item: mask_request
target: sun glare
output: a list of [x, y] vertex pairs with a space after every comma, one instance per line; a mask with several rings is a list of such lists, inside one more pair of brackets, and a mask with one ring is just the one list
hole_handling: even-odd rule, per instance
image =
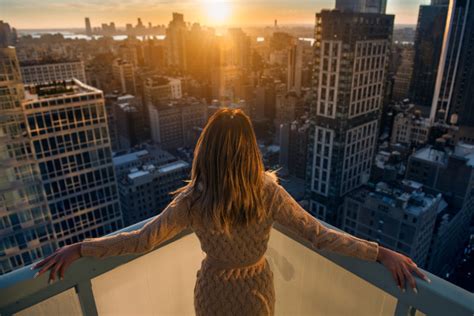
[[204, 10], [209, 24], [226, 24], [231, 16], [231, 4], [227, 1], [211, 0], [207, 0], [203, 2]]

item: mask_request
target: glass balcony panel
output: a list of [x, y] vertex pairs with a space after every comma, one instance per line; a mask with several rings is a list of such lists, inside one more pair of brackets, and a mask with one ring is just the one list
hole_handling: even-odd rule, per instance
[[205, 255], [201, 250], [199, 242], [195, 234], [190, 234], [161, 248], [122, 265], [91, 280], [94, 297], [99, 315], [194, 315], [193, 298], [197, 272]]
[[397, 299], [350, 272], [335, 264], [324, 257], [278, 231], [273, 229], [271, 234], [267, 256], [273, 272], [276, 295], [275, 315], [394, 315]]
[[74, 288], [72, 288], [59, 294], [51, 297], [37, 304], [31, 306], [13, 315], [18, 316], [28, 316], [32, 315], [39, 316], [62, 316], [66, 315], [71, 316], [82, 316], [82, 313], [79, 301]]

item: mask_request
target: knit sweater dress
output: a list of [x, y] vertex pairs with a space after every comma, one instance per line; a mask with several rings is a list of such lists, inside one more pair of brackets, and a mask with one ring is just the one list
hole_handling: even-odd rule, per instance
[[275, 293], [273, 282], [273, 274], [264, 255], [266, 251], [273, 221], [278, 222], [312, 243], [316, 249], [324, 249], [370, 261], [376, 261], [379, 248], [377, 243], [357, 238], [351, 235], [327, 228], [307, 212], [270, 176], [266, 174], [264, 186], [264, 204], [268, 211], [268, 215], [262, 222], [246, 227], [233, 227], [228, 235], [216, 229], [212, 222], [204, 222], [197, 212], [189, 213], [189, 199], [181, 192], [161, 213], [148, 222], [140, 229], [130, 232], [124, 232], [111, 236], [85, 239], [81, 244], [81, 255], [101, 258], [133, 253], [143, 253], [151, 250], [162, 242], [189, 228], [195, 232], [206, 255], [197, 274], [197, 279], [194, 289], [194, 304], [196, 315], [274, 315]]

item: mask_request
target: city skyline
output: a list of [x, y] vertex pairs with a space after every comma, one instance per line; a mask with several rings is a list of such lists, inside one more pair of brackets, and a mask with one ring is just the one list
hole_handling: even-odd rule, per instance
[[[184, 13], [186, 21], [199, 23], [211, 26], [257, 26], [272, 25], [275, 19], [281, 24], [304, 25], [310, 25], [314, 23], [314, 14], [322, 9], [331, 9], [335, 7], [335, 0], [309, 1], [282, 1], [272, 2], [272, 9], [268, 9], [268, 1], [246, 1], [230, 0], [226, 1], [214, 0], [188, 0], [179, 2], [174, 0], [158, 1], [131, 1], [124, 3], [117, 0], [98, 1], [94, 0], [87, 0], [80, 3], [73, 3], [72, 1], [48, 0], [41, 2], [41, 9], [39, 3], [29, 0], [20, 2], [9, 0], [4, 0], [2, 6], [2, 10], [12, 25], [19, 29], [83, 28], [85, 16], [89, 17], [93, 26], [98, 26], [102, 23], [114, 21], [119, 27], [124, 27], [126, 23], [135, 23], [138, 16], [145, 22], [156, 24], [167, 24], [172, 12]], [[395, 14], [395, 24], [416, 24], [419, 4], [429, 4], [430, 0], [392, 0], [387, 3], [387, 14]]]

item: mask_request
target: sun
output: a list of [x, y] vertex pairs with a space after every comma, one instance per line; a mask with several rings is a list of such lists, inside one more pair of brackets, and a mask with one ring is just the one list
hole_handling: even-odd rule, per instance
[[204, 11], [207, 17], [208, 23], [213, 24], [225, 24], [229, 19], [231, 15], [232, 11], [231, 5], [229, 1], [215, 0], [203, 0]]

